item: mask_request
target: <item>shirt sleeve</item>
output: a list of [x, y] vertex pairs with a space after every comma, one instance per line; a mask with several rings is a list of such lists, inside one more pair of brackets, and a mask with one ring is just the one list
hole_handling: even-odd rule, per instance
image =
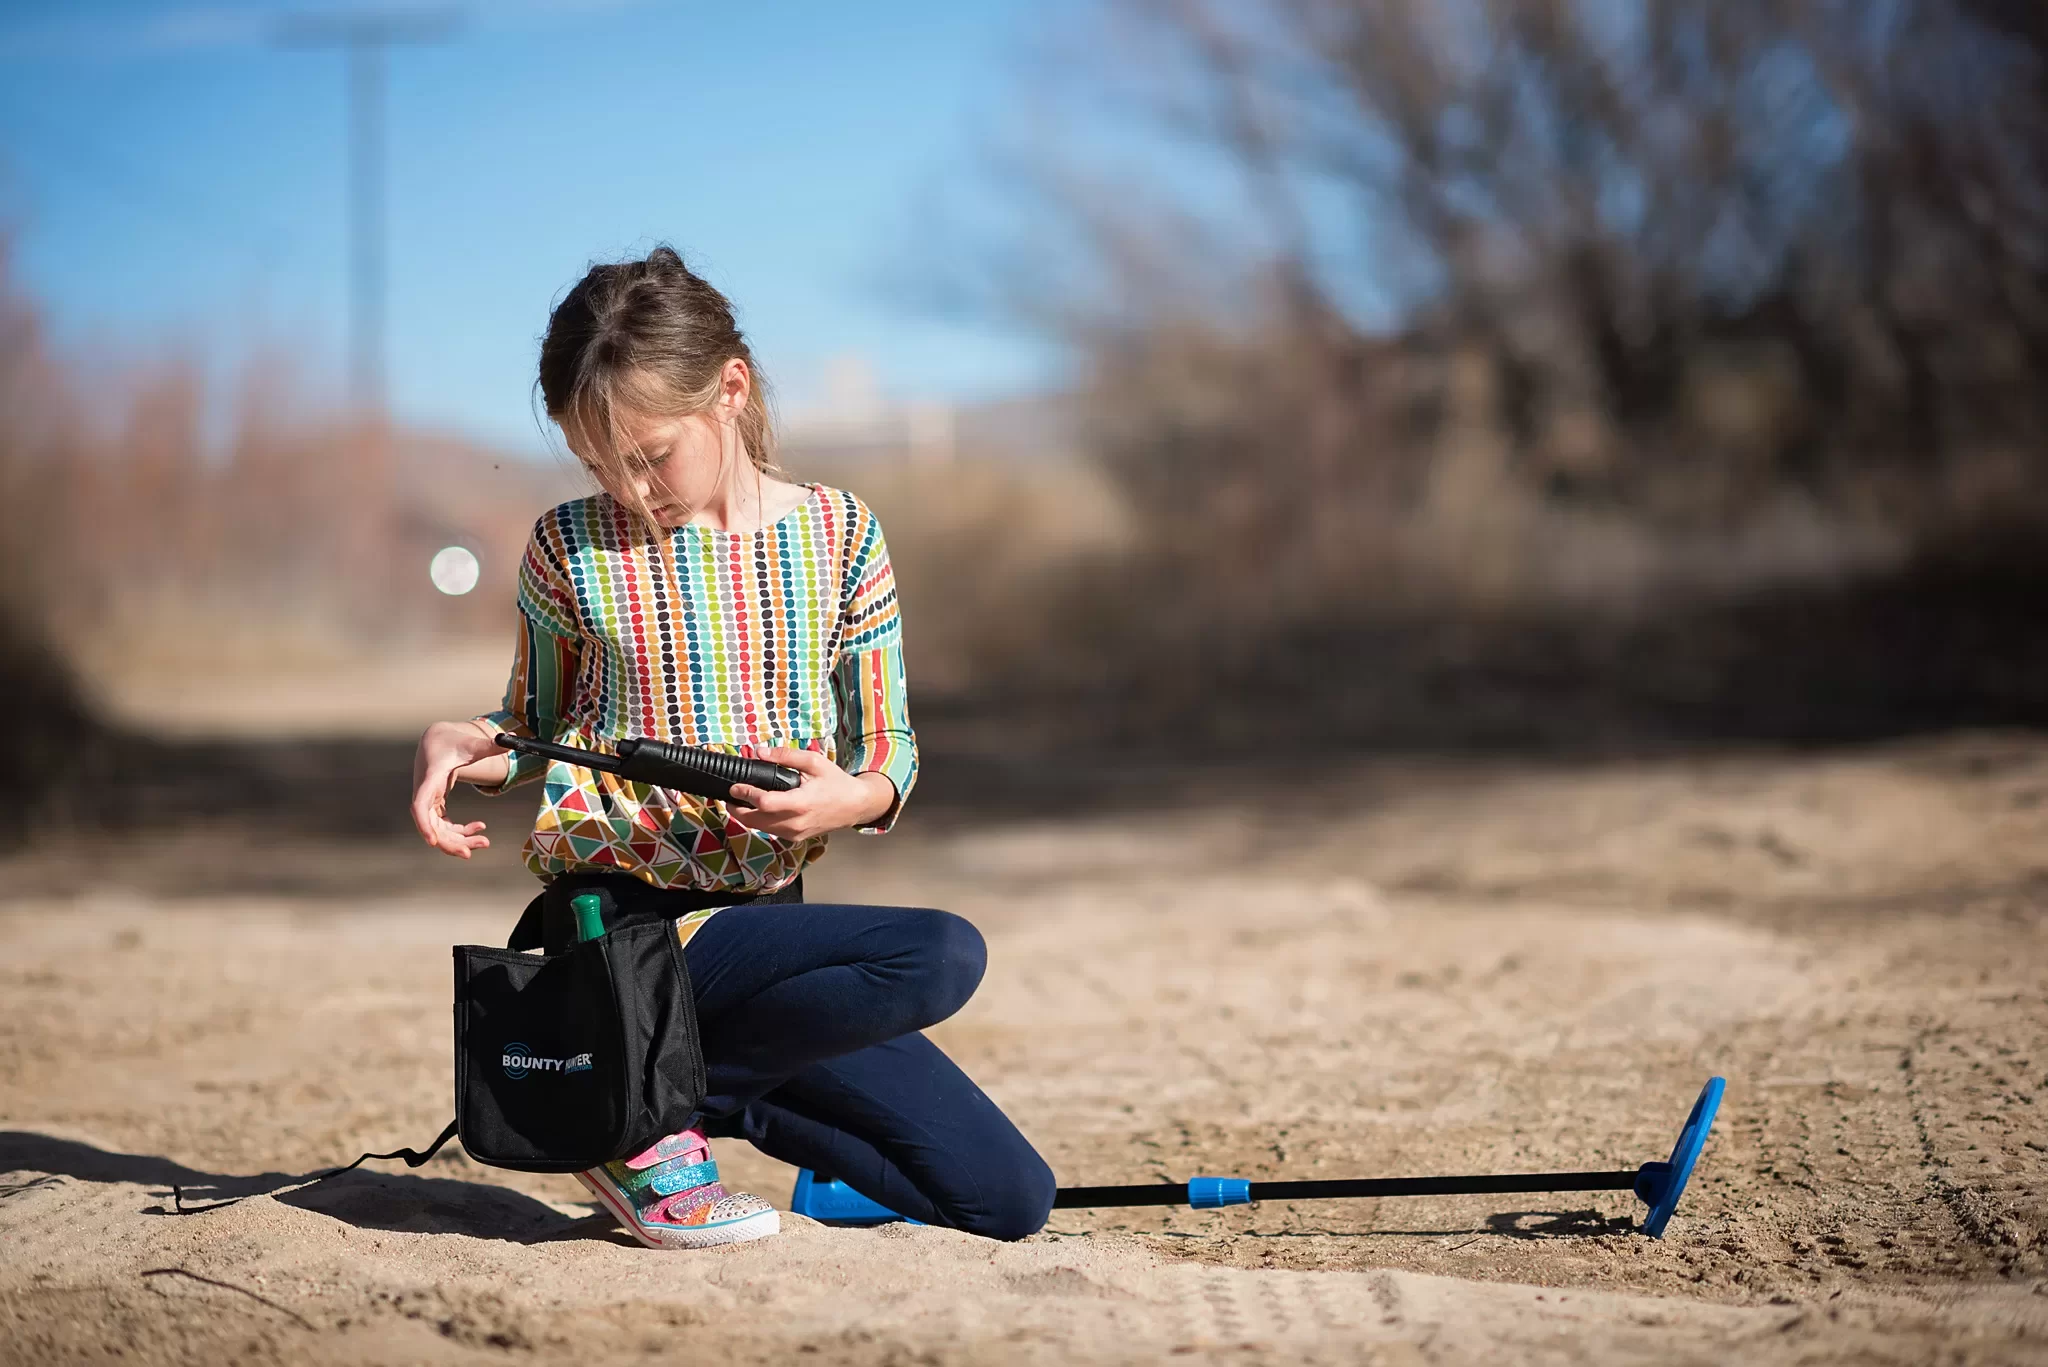
[[[474, 718], [493, 731], [546, 740], [557, 740], [573, 693], [583, 646], [575, 592], [549, 531], [550, 518], [543, 518], [536, 526], [522, 561], [519, 577], [518, 616], [513, 664], [501, 708]], [[474, 785], [482, 792], [495, 795], [532, 779], [546, 771], [547, 759], [511, 751], [507, 778], [498, 785]]]
[[901, 620], [892, 568], [879, 523], [869, 513], [862, 542], [852, 559], [843, 596], [840, 654], [831, 677], [839, 721], [838, 750], [841, 765], [850, 773], [879, 772], [889, 779], [897, 792], [895, 802], [876, 822], [854, 828], [863, 833], [884, 833], [893, 826], [915, 783], [918, 770], [917, 742], [909, 720], [901, 635]]

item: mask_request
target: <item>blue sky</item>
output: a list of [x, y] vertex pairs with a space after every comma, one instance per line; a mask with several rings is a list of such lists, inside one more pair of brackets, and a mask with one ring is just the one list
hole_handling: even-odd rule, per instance
[[[1012, 53], [1048, 9], [1013, 0], [723, 5], [504, 0], [469, 6], [465, 24], [446, 42], [393, 48], [389, 61], [389, 390], [399, 416], [538, 453], [529, 400], [535, 342], [550, 302], [588, 263], [671, 240], [734, 299], [762, 361], [792, 411], [815, 405], [831, 358], [859, 354], [895, 397], [968, 398], [1027, 390], [1047, 380], [1054, 359], [1030, 339], [925, 316], [887, 282], [924, 253], [943, 250], [916, 217], [920, 201], [973, 182], [977, 148], [1012, 79]], [[224, 374], [254, 345], [281, 345], [300, 359], [310, 388], [338, 395], [345, 366], [347, 272], [345, 66], [340, 52], [282, 47], [271, 38], [280, 18], [314, 6], [78, 3], [44, 8], [0, 7], [0, 212], [13, 225], [16, 282], [37, 299], [67, 347], [136, 355], [188, 348]]]

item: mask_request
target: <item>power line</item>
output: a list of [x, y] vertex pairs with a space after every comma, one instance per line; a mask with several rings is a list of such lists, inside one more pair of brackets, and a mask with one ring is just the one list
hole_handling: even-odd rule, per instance
[[459, 9], [440, 9], [295, 16], [278, 25], [277, 41], [289, 46], [340, 47], [346, 52], [350, 134], [349, 183], [351, 397], [359, 413], [380, 419], [385, 411], [386, 178], [385, 57], [391, 44], [435, 42], [451, 33], [462, 19]]

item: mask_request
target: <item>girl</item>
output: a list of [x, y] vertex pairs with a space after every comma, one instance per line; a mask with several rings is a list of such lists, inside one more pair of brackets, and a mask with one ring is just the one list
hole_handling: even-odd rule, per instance
[[[707, 1137], [745, 1137], [770, 1156], [844, 1180], [863, 1194], [914, 1219], [1007, 1240], [1041, 1228], [1054, 1195], [1051, 1171], [991, 1101], [919, 1031], [955, 1013], [980, 982], [985, 946], [969, 922], [939, 910], [802, 904], [801, 873], [835, 830], [888, 831], [916, 780], [918, 751], [907, 717], [898, 608], [887, 549], [874, 514], [850, 492], [774, 478], [765, 385], [725, 298], [665, 246], [643, 260], [593, 267], [551, 313], [537, 381], [547, 411], [602, 492], [556, 507], [536, 523], [519, 574], [517, 648], [503, 708], [470, 720], [435, 723], [416, 753], [413, 817], [427, 843], [463, 859], [488, 845], [484, 823], [452, 824], [444, 800], [456, 781], [494, 793], [543, 776], [544, 800], [523, 854], [545, 888], [521, 926], [527, 943], [566, 944], [572, 896], [597, 891], [611, 912], [673, 916], [696, 997], [709, 1089], [694, 1123], [636, 1156], [577, 1176], [647, 1246], [699, 1247], [773, 1235], [779, 1216], [765, 1201], [721, 1187]], [[724, 804], [505, 751], [492, 740], [501, 730], [601, 750], [632, 734], [733, 750], [799, 769], [803, 781], [787, 793], [738, 787]]]

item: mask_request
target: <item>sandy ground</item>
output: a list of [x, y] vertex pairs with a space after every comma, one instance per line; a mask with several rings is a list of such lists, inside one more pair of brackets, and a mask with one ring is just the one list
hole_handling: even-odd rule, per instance
[[[1339, 773], [1308, 792], [1188, 805], [1162, 784], [1163, 812], [982, 827], [938, 822], [842, 843], [813, 876], [811, 898], [941, 905], [969, 915], [989, 936], [992, 969], [977, 999], [937, 1035], [1037, 1141], [1065, 1183], [1630, 1166], [1663, 1155], [1705, 1077], [1730, 1079], [1723, 1118], [1667, 1239], [1640, 1237], [1628, 1194], [1272, 1204], [1217, 1213], [1062, 1211], [1036, 1239], [1002, 1247], [938, 1229], [834, 1230], [786, 1215], [781, 1238], [713, 1253], [653, 1253], [622, 1243], [569, 1180], [496, 1172], [451, 1151], [420, 1172], [372, 1171], [198, 1215], [171, 1214], [173, 1183], [198, 1200], [264, 1190], [364, 1149], [425, 1142], [449, 1113], [448, 944], [500, 941], [524, 892], [506, 841], [476, 869], [434, 868], [351, 895], [346, 872], [432, 858], [385, 842], [288, 851], [336, 869], [330, 894], [172, 896], [155, 870], [249, 863], [264, 834], [240, 828], [148, 842], [42, 843], [6, 867], [0, 995], [0, 1359], [24, 1362], [624, 1362], [677, 1357], [748, 1362], [2048, 1362], [2048, 741], [1980, 735], [1847, 753], [1566, 766], [1380, 764]], [[785, 1202], [790, 1171], [732, 1143], [720, 1152], [729, 1177]]]
[[[81, 677], [91, 686], [91, 705], [111, 722], [154, 735], [176, 737], [274, 737], [310, 729], [325, 737], [415, 737], [428, 718], [467, 716], [495, 705], [504, 688], [512, 640], [510, 623], [503, 632], [483, 639], [414, 643], [384, 652], [346, 654], [331, 646], [309, 645], [295, 655], [257, 637], [195, 659], [136, 660], [128, 649], [120, 652], [119, 667], [99, 667], [101, 660], [90, 657]], [[176, 643], [191, 652], [193, 638], [211, 646], [212, 634], [194, 630]], [[260, 667], [262, 686], [250, 687], [249, 675]]]

